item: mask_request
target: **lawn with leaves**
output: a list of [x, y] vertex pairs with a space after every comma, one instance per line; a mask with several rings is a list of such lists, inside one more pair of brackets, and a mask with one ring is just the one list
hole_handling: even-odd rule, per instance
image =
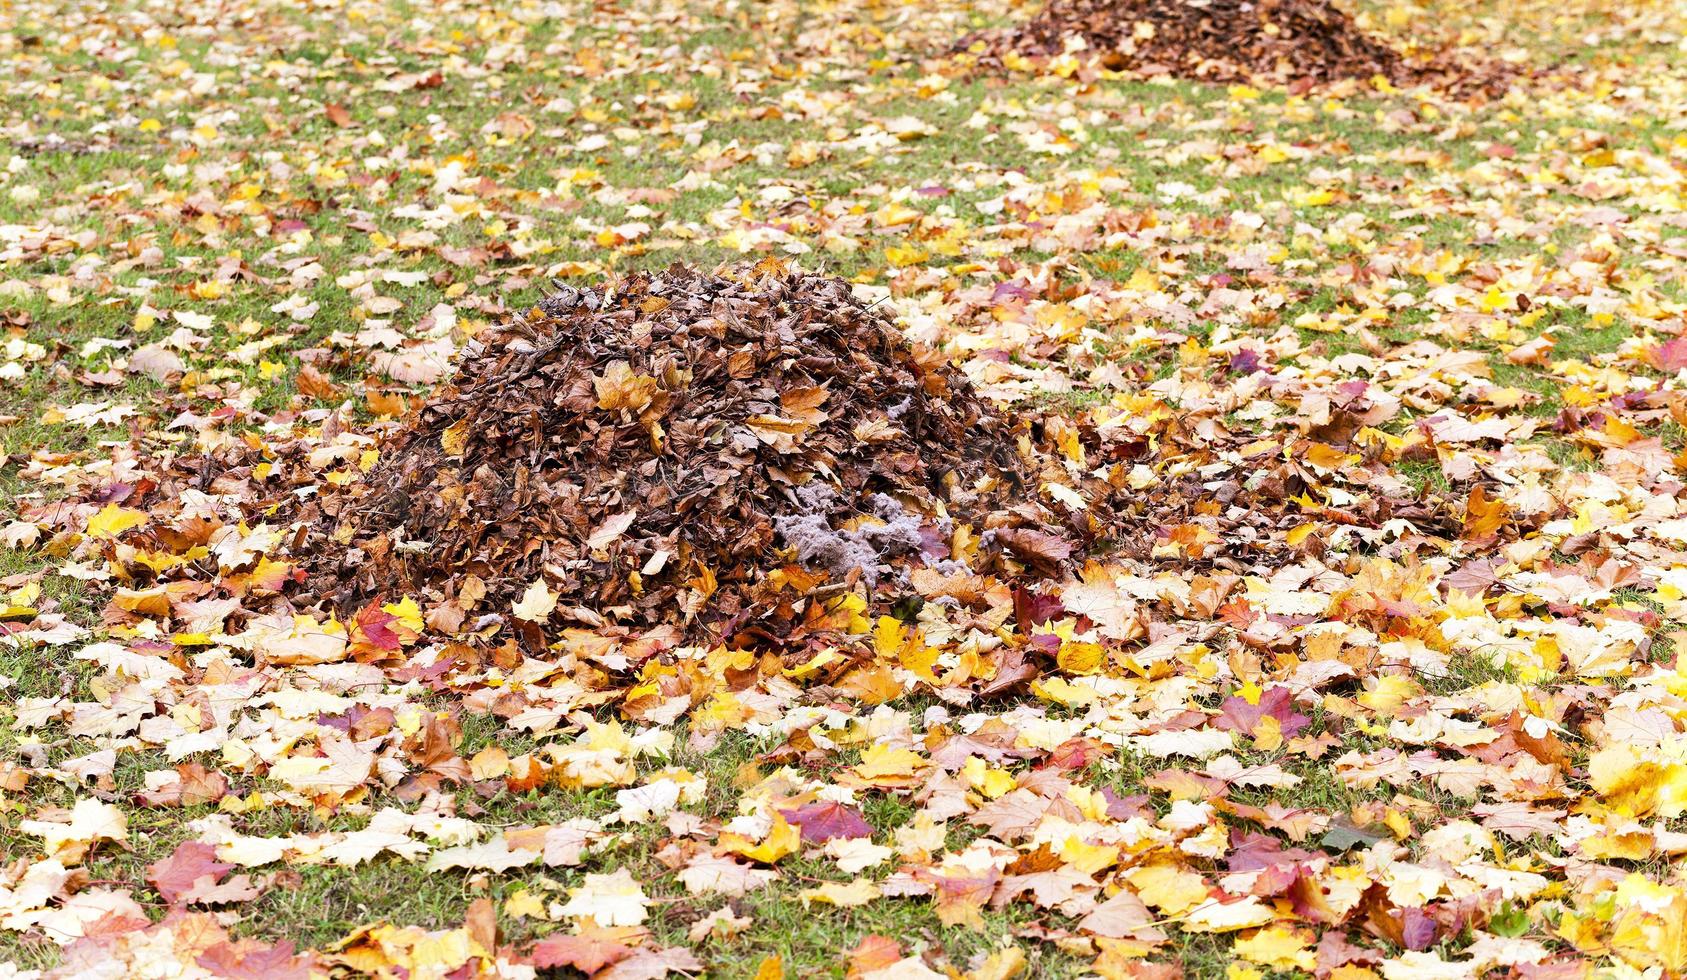
[[[1461, 97], [1364, 79], [1302, 90], [1115, 75], [1075, 55], [983, 71], [954, 42], [1029, 14], [1014, 3], [690, 0], [405, 4], [350, 0], [74, 3], [16, 0], [0, 9], [0, 488], [9, 507], [0, 534], [0, 976], [712, 976], [1369, 978], [1672, 976], [1687, 972], [1687, 672], [1676, 667], [1687, 598], [1687, 12], [1673, 2], [1364, 3], [1357, 20], [1377, 35], [1451, 43], [1524, 68], [1503, 98]], [[285, 512], [249, 509], [284, 485], [281, 446], [300, 453], [324, 492], [358, 483], [380, 460], [380, 439], [446, 377], [465, 343], [541, 301], [553, 280], [579, 287], [679, 262], [744, 270], [765, 259], [842, 277], [1023, 427], [1022, 450], [1044, 466], [1033, 503], [1089, 533], [1053, 575], [1006, 561], [978, 574], [887, 576], [876, 594], [851, 579], [794, 599], [797, 616], [835, 647], [678, 646], [653, 654], [613, 628], [520, 635], [509, 608], [454, 609], [438, 594], [389, 595], [343, 619], [303, 601]], [[981, 554], [979, 529], [956, 527], [943, 546], [962, 565]], [[210, 463], [241, 452], [276, 460], [223, 480]], [[159, 482], [187, 461], [204, 477], [160, 501]]]

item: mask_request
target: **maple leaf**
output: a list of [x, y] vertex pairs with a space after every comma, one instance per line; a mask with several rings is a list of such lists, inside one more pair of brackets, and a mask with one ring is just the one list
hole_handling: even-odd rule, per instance
[[880, 896], [880, 888], [871, 881], [860, 879], [848, 883], [827, 882], [814, 888], [806, 889], [799, 893], [798, 897], [805, 907], [814, 902], [818, 902], [841, 907], [857, 907], [865, 904]]
[[634, 952], [634, 947], [614, 939], [615, 931], [587, 928], [579, 934], [556, 934], [539, 941], [533, 948], [530, 955], [534, 966], [541, 968], [571, 967], [587, 974], [594, 974], [605, 967], [625, 959]]
[[[637, 515], [637, 511], [627, 511], [610, 517], [587, 537], [586, 547], [595, 551], [603, 549], [618, 539], [631, 526]], [[518, 612], [519, 618], [531, 618], [522, 615]], [[528, 596], [524, 596], [524, 602]], [[542, 621], [542, 618], [534, 621]]]
[[519, 619], [536, 623], [543, 623], [548, 619], [558, 604], [558, 595], [549, 589], [543, 578], [536, 578], [527, 588], [519, 601], [514, 604], [513, 613]]
[[570, 900], [560, 908], [558, 915], [576, 918], [588, 918], [600, 926], [628, 926], [641, 924], [647, 917], [649, 902], [641, 886], [624, 867], [610, 873], [590, 873], [585, 876], [583, 884], [569, 889]]
[[200, 841], [187, 841], [178, 845], [170, 856], [148, 865], [147, 880], [168, 903], [175, 905], [185, 900], [190, 894], [206, 885], [215, 886], [235, 865], [216, 861], [214, 846]]
[[96, 538], [114, 538], [126, 531], [145, 524], [150, 518], [146, 511], [120, 507], [114, 503], [110, 503], [88, 519], [86, 530], [89, 535]]
[[1310, 937], [1300, 932], [1277, 926], [1262, 929], [1247, 938], [1238, 940], [1234, 947], [1236, 955], [1249, 961], [1278, 970], [1298, 970], [1311, 972], [1318, 959], [1310, 944]]
[[1664, 343], [1647, 349], [1645, 353], [1648, 361], [1659, 370], [1671, 374], [1675, 374], [1687, 367], [1687, 337], [1678, 336]]
[[716, 893], [736, 897], [765, 886], [778, 878], [777, 872], [727, 858], [708, 854], [699, 854], [675, 875], [692, 894]]
[[592, 382], [597, 395], [597, 407], [606, 410], [628, 409], [636, 412], [650, 405], [656, 393], [658, 381], [655, 377], [635, 373], [627, 361], [617, 360], [607, 365], [602, 376], [594, 377]]
[[692, 975], [704, 969], [704, 964], [689, 950], [678, 947], [667, 947], [657, 950], [643, 949], [616, 963], [594, 976], [594, 980], [660, 980], [672, 973]]
[[1071, 585], [1062, 592], [1060, 598], [1066, 612], [1086, 617], [1092, 621], [1103, 636], [1119, 639], [1130, 639], [1137, 615], [1137, 605], [1133, 599], [1120, 591], [1113, 582], [1104, 580]]
[[78, 862], [91, 849], [106, 840], [121, 842], [128, 839], [127, 817], [116, 807], [92, 798], [84, 798], [77, 801], [70, 811], [58, 811], [52, 819], [33, 819], [20, 821], [17, 826], [21, 833], [42, 837], [48, 857], [67, 862]]
[[1293, 695], [1289, 687], [1275, 686], [1259, 692], [1250, 700], [1246, 693], [1229, 697], [1221, 705], [1221, 714], [1212, 721], [1212, 727], [1222, 730], [1252, 735], [1258, 738], [1274, 725], [1277, 739], [1295, 736], [1310, 723], [1310, 718], [1293, 711]]
[[293, 755], [280, 760], [270, 767], [270, 776], [300, 791], [347, 794], [364, 785], [375, 765], [376, 756], [374, 751], [358, 744], [350, 738], [324, 737], [318, 740], [321, 756]]
[[869, 933], [863, 937], [848, 954], [851, 975], [867, 975], [890, 966], [902, 960], [903, 956], [901, 944], [891, 937], [875, 933]]
[[1466, 506], [1464, 537], [1471, 540], [1485, 540], [1495, 536], [1505, 525], [1509, 518], [1510, 509], [1503, 500], [1491, 500], [1487, 497], [1485, 488], [1479, 484], [1471, 490]]
[[833, 801], [821, 800], [796, 809], [779, 811], [785, 820], [801, 829], [801, 840], [810, 843], [824, 843], [835, 838], [864, 838], [872, 836], [873, 830], [871, 826], [855, 808]]
[[737, 854], [757, 863], [773, 864], [799, 849], [802, 838], [802, 832], [786, 820], [782, 814], [775, 813], [772, 825], [766, 837], [758, 843], [735, 833], [722, 833], [719, 846], [723, 851]]
[[295, 954], [292, 940], [282, 940], [270, 947], [249, 937], [233, 941], [225, 940], [211, 946], [196, 956], [194, 962], [224, 980], [306, 980], [313, 974], [312, 965], [314, 957], [309, 954]]
[[1009, 528], [996, 531], [996, 539], [1015, 556], [1027, 561], [1053, 564], [1063, 562], [1071, 558], [1073, 551], [1072, 543], [1064, 538], [1044, 532], [1026, 528]]
[[1122, 890], [1083, 916], [1077, 924], [1081, 931], [1111, 938], [1135, 938], [1150, 942], [1164, 941], [1165, 935], [1153, 926], [1154, 916], [1138, 897], [1128, 890]]
[[497, 834], [483, 842], [437, 851], [431, 856], [426, 866], [428, 871], [432, 872], [455, 868], [473, 869], [499, 872], [532, 863], [540, 859], [543, 851], [535, 849], [523, 849], [512, 847], [503, 834]]

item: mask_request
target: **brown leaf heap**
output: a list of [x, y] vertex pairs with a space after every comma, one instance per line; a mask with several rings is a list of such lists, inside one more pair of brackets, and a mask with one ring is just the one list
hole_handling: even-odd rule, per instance
[[1411, 58], [1359, 28], [1345, 12], [1328, 0], [1053, 0], [1037, 16], [1010, 31], [965, 37], [957, 47], [965, 51], [982, 40], [984, 58], [997, 61], [1010, 52], [1032, 57], [1058, 56], [1066, 50], [1068, 38], [1080, 37], [1108, 69], [1172, 75], [1219, 82], [1269, 81], [1323, 83], [1344, 79], [1367, 80], [1378, 75], [1400, 84], [1432, 83], [1448, 87], [1504, 90], [1509, 73], [1455, 61], [1445, 54]]
[[811, 570], [876, 582], [881, 561], [904, 554], [943, 559], [956, 524], [980, 534], [1007, 521], [990, 515], [1022, 477], [1013, 435], [938, 354], [910, 347], [887, 319], [854, 297], [847, 282], [762, 264], [739, 278], [678, 267], [657, 275], [634, 275], [609, 286], [607, 297], [568, 289], [471, 344], [453, 380], [380, 446], [380, 462], [360, 486], [324, 504], [316, 589], [339, 604], [420, 591], [450, 600], [472, 580], [485, 588], [483, 609], [505, 609], [525, 594], [546, 619], [552, 594], [578, 619], [609, 617], [649, 624], [710, 608], [716, 620], [747, 608], [746, 590], [780, 565], [779, 545]]

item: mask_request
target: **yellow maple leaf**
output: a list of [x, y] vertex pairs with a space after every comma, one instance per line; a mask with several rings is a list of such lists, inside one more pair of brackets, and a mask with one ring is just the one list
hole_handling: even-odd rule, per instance
[[783, 815], [776, 812], [771, 830], [763, 841], [756, 843], [741, 835], [729, 832], [720, 834], [719, 843], [723, 850], [740, 855], [750, 860], [771, 865], [797, 850], [801, 843], [801, 831], [787, 822]]
[[420, 609], [414, 597], [405, 596], [399, 603], [387, 603], [382, 606], [383, 611], [395, 617], [397, 623], [414, 632], [419, 633], [425, 628], [424, 620]]
[[1061, 670], [1069, 674], [1081, 675], [1094, 674], [1100, 669], [1105, 659], [1103, 648], [1096, 643], [1067, 641], [1062, 643], [1057, 654], [1057, 663]]
[[598, 407], [605, 410], [626, 409], [637, 411], [646, 407], [653, 401], [657, 388], [657, 378], [647, 375], [635, 374], [627, 361], [617, 360], [607, 365], [603, 376], [592, 379], [598, 399]]
[[1677, 763], [1643, 758], [1636, 746], [1617, 743], [1600, 750], [1589, 760], [1588, 770], [1590, 786], [1614, 809], [1625, 816], [1643, 816], [1655, 813], [1666, 818], [1678, 817], [1687, 809], [1687, 766]]
[[1261, 930], [1248, 938], [1237, 941], [1234, 948], [1236, 955], [1246, 960], [1278, 970], [1299, 970], [1309, 972], [1316, 966], [1316, 954], [1309, 946], [1308, 939], [1305, 935], [1281, 926], [1272, 926]]
[[513, 614], [518, 618], [529, 622], [542, 623], [547, 620], [556, 607], [559, 596], [550, 590], [542, 577], [534, 580], [524, 592], [520, 600], [513, 605]]
[[996, 799], [1015, 788], [1016, 781], [1012, 774], [1000, 768], [988, 766], [984, 759], [971, 755], [962, 766], [962, 775], [974, 789], [989, 799]]
[[1207, 900], [1209, 893], [1208, 885], [1201, 875], [1168, 862], [1161, 862], [1136, 868], [1127, 875], [1128, 880], [1143, 902], [1168, 916], [1179, 915]]
[[881, 893], [877, 884], [870, 880], [862, 878], [858, 878], [849, 883], [827, 882], [814, 888], [803, 890], [798, 896], [806, 907], [814, 902], [842, 907], [857, 907], [879, 897]]
[[509, 917], [518, 919], [527, 918], [544, 919], [546, 915], [546, 903], [543, 897], [527, 889], [523, 888], [506, 898], [503, 905], [503, 911]]
[[881, 662], [893, 660], [923, 680], [935, 684], [937, 680], [934, 670], [939, 651], [926, 645], [922, 633], [917, 630], [910, 630], [900, 621], [890, 616], [881, 616], [874, 630], [874, 649]]
[[1392, 716], [1408, 699], [1421, 693], [1421, 689], [1409, 676], [1396, 674], [1378, 677], [1370, 688], [1356, 697], [1358, 703], [1384, 717]]
[[1632, 873], [1617, 886], [1615, 905], [1622, 910], [1612, 924], [1610, 947], [1624, 961], [1641, 969], [1660, 967], [1670, 975], [1678, 975], [1687, 964], [1687, 898], [1678, 887], [1654, 883], [1639, 873]]
[[87, 533], [94, 538], [113, 538], [128, 530], [146, 523], [148, 519], [147, 513], [137, 509], [120, 507], [113, 502], [88, 519]]
[[861, 762], [855, 767], [855, 772], [864, 780], [899, 784], [912, 778], [916, 770], [924, 765], [926, 760], [918, 753], [909, 749], [893, 747], [884, 743], [874, 743], [863, 750]]
[[1075, 834], [1069, 836], [1056, 849], [1056, 853], [1072, 868], [1082, 873], [1092, 875], [1117, 863], [1122, 849], [1117, 845], [1104, 845], [1090, 844]]
[[1034, 682], [1031, 689], [1034, 694], [1043, 699], [1069, 707], [1081, 707], [1097, 700], [1101, 696], [1095, 688], [1072, 683], [1060, 677], [1047, 677]]

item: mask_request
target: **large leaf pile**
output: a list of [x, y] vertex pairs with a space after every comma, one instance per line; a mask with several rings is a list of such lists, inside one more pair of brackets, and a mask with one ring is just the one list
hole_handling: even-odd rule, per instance
[[[414, 593], [508, 609], [527, 622], [633, 619], [645, 625], [700, 616], [727, 633], [788, 592], [803, 593], [819, 581], [878, 583], [881, 563], [894, 558], [948, 559], [957, 525], [979, 534], [1026, 519], [1003, 509], [1004, 493], [1023, 481], [1014, 436], [939, 354], [909, 346], [885, 317], [857, 300], [842, 280], [787, 272], [773, 263], [732, 278], [678, 266], [662, 274], [632, 276], [610, 285], [606, 299], [570, 288], [493, 330], [470, 348], [453, 380], [381, 446], [377, 468], [348, 494], [328, 500], [314, 551], [318, 591], [341, 607], [382, 595]], [[763, 579], [792, 559], [816, 575]]]

